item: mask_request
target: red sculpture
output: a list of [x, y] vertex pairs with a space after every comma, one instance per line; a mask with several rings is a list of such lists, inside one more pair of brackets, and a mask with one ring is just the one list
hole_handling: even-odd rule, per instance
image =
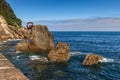
[[26, 26], [28, 30], [33, 30], [31, 29], [36, 26], [33, 25], [33, 22], [28, 22]]

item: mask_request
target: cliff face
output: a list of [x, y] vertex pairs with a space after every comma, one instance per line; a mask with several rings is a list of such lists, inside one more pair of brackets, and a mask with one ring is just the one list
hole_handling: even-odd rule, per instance
[[7, 24], [7, 23], [4, 17], [0, 15], [0, 42], [1, 40], [12, 39], [16, 39], [20, 38], [20, 39], [24, 38], [28, 38], [30, 34], [30, 33], [26, 28], [20, 27], [22, 28], [17, 28], [13, 26]]
[[11, 9], [10, 5], [5, 1], [7, 0], [0, 0], [0, 15], [2, 15], [5, 19], [9, 25], [17, 27], [20, 27], [21, 25], [21, 20], [17, 18], [15, 14], [13, 13], [15, 12]]

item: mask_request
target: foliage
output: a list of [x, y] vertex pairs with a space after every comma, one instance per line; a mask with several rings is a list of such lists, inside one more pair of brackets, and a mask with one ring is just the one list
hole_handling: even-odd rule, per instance
[[15, 16], [17, 15], [14, 14], [14, 12], [11, 8], [10, 5], [5, 1], [7, 0], [0, 0], [0, 15], [2, 15], [4, 17], [8, 24], [16, 27], [20, 27], [21, 25], [21, 20]]

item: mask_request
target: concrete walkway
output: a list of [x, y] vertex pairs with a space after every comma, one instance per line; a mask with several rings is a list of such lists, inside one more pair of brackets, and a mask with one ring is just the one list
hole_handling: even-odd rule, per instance
[[21, 71], [16, 68], [15, 67], [4, 55], [0, 54], [0, 80], [29, 80]]

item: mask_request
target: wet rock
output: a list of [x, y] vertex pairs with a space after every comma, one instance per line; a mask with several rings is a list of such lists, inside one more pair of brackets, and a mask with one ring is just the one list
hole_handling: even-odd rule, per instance
[[56, 49], [51, 50], [48, 55], [48, 59], [51, 61], [60, 62], [64, 62], [68, 61], [70, 57], [69, 50], [70, 50], [69, 45], [65, 43], [60, 42], [56, 44]]
[[[54, 44], [53, 39], [54, 41], [53, 35], [49, 32], [47, 27], [42, 25], [37, 25], [39, 26], [35, 26], [32, 30], [32, 38], [29, 43], [28, 41], [27, 43], [27, 41], [23, 43], [18, 43], [20, 44], [16, 45], [16, 50], [21, 51], [27, 52], [25, 51], [33, 52], [48, 52], [52, 49], [54, 48]], [[22, 45], [23, 45], [25, 46], [23, 47], [28, 47], [26, 48], [21, 48], [21, 44]], [[23, 44], [27, 44], [28, 45], [25, 45]]]
[[99, 60], [102, 60], [104, 58], [102, 56], [94, 54], [87, 54], [85, 58], [86, 59], [84, 59], [82, 64], [87, 66], [88, 65], [93, 65], [99, 63]]

